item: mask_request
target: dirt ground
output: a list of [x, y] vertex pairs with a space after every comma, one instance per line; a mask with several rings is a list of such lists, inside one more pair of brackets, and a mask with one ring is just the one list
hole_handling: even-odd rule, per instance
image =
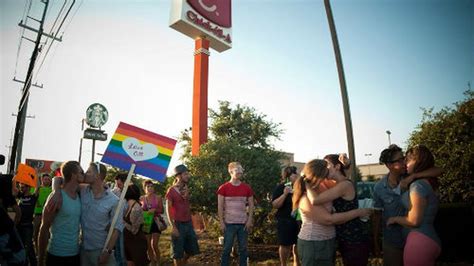
[[[201, 253], [198, 255], [190, 258], [187, 265], [220, 265], [220, 258], [222, 251], [222, 246], [218, 244], [218, 239], [211, 238], [206, 232], [197, 234]], [[258, 245], [249, 243], [248, 250], [249, 248], [249, 259], [250, 265], [261, 266], [259, 265], [272, 266], [279, 266], [278, 249], [278, 245]], [[161, 263], [160, 265], [172, 265], [172, 261], [170, 257], [170, 230], [166, 230], [163, 234], [160, 239]], [[469, 266], [474, 264], [466, 262], [439, 262], [436, 266]], [[370, 258], [369, 265], [374, 266], [383, 265], [383, 262], [381, 258]], [[342, 259], [338, 256], [335, 266], [342, 266]], [[232, 265], [238, 265], [238, 258], [232, 258]], [[292, 265], [290, 262], [288, 265]]]
[[[220, 258], [222, 251], [222, 246], [218, 244], [218, 239], [210, 238], [207, 233], [203, 232], [203, 233], [198, 234], [198, 238], [201, 254], [191, 257], [188, 262], [188, 265], [220, 265]], [[279, 265], [278, 260], [278, 245], [257, 245], [249, 243], [248, 249], [249, 251], [249, 260], [251, 265]], [[160, 239], [160, 248], [163, 265], [172, 265], [172, 261], [170, 258], [170, 232], [167, 230]], [[230, 258], [234, 261], [233, 265], [238, 265], [238, 258], [234, 259]]]

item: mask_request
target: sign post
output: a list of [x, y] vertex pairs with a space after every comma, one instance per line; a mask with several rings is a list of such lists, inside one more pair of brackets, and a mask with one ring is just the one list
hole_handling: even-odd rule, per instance
[[231, 0], [172, 0], [172, 4], [170, 20], [170, 27], [190, 37], [195, 40], [194, 63], [193, 102], [192, 127], [192, 155], [197, 157], [201, 145], [207, 142], [208, 94], [208, 75], [209, 59], [210, 53], [209, 48], [222, 52], [232, 47], [231, 6]]
[[111, 237], [117, 220], [120, 213], [120, 211], [123, 207], [124, 201], [124, 197], [125, 195], [131, 180], [131, 178], [135, 169], [136, 165], [132, 164], [126, 179], [123, 190], [120, 196], [119, 202], [115, 210], [114, 216], [111, 223], [108, 233], [103, 250], [104, 252], [109, 241]]

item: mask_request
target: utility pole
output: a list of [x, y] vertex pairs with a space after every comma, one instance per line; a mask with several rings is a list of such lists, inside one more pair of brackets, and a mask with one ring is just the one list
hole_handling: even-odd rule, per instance
[[81, 124], [81, 133], [82, 131], [81, 135], [79, 151], [79, 156], [78, 160], [79, 164], [81, 163], [82, 155], [82, 151], [83, 139], [84, 129], [84, 125], [85, 119], [82, 119]]
[[44, 8], [41, 20], [33, 19], [40, 23], [38, 31], [37, 30], [24, 24], [22, 20], [19, 24], [19, 26], [38, 33], [37, 36], [33, 52], [31, 57], [22, 92], [22, 94], [18, 109], [13, 142], [8, 168], [10, 174], [14, 174], [18, 165], [21, 160], [21, 156], [26, 117], [27, 110], [30, 91], [32, 85], [33, 73], [38, 55], [41, 50], [40, 44], [43, 35], [58, 41], [62, 40], [45, 33], [43, 28], [49, 2], [49, 0], [42, 0], [41, 2], [45, 5]]
[[355, 151], [354, 145], [352, 124], [351, 119], [349, 103], [344, 72], [341, 53], [338, 41], [336, 29], [331, 8], [329, 0], [324, 0], [325, 7], [332, 39], [339, 79], [341, 93], [344, 113], [345, 120], [346, 134], [350, 159], [352, 168], [351, 176], [354, 181], [354, 185], [358, 184], [357, 183], [357, 177]]

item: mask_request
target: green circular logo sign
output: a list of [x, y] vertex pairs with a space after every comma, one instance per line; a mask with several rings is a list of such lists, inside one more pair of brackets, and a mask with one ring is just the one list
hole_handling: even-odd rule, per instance
[[86, 122], [90, 127], [95, 128], [99, 128], [101, 127], [107, 122], [108, 118], [108, 112], [106, 108], [102, 104], [98, 103], [94, 103], [87, 108], [86, 115]]

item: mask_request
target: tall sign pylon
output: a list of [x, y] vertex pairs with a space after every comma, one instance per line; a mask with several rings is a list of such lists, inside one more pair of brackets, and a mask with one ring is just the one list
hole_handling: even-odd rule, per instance
[[208, 81], [209, 59], [210, 53], [209, 48], [222, 52], [232, 47], [231, 8], [231, 0], [172, 0], [172, 4], [170, 20], [170, 27], [190, 37], [195, 40], [194, 63], [193, 100], [192, 129], [192, 156], [198, 156], [201, 145], [207, 142], [208, 128]]

